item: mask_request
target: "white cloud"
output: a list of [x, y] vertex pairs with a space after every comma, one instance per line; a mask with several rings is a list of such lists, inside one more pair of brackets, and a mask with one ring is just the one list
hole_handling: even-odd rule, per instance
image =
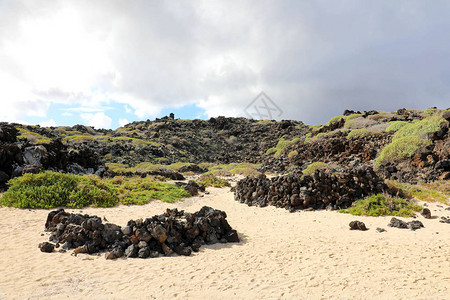
[[54, 120], [52, 119], [50, 120], [38, 123], [38, 125], [42, 126], [43, 127], [53, 127], [57, 126]]
[[127, 105], [124, 105], [125, 112], [128, 114], [132, 113], [132, 109]]
[[120, 120], [118, 122], [120, 127], [124, 127], [123, 126], [130, 123], [126, 118], [122, 119], [118, 119]]
[[96, 128], [105, 128], [107, 129], [111, 128], [112, 120], [109, 116], [105, 115], [102, 111], [97, 113], [85, 113], [80, 115], [82, 119], [86, 122], [87, 125], [92, 126]]

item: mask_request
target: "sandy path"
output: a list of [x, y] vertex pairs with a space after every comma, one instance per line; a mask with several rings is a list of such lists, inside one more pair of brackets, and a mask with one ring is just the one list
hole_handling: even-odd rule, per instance
[[[239, 231], [242, 242], [238, 244], [220, 244], [202, 247], [200, 252], [188, 257], [175, 256], [152, 259], [122, 259], [108, 261], [102, 256], [80, 255], [76, 257], [68, 253], [41, 253], [37, 247], [38, 243], [48, 240], [48, 234], [41, 236], [48, 211], [0, 208], [0, 299], [234, 299], [399, 299], [450, 299], [450, 224], [439, 223], [438, 219], [417, 218], [424, 223], [425, 228], [415, 231], [386, 227], [391, 217], [358, 217], [326, 211], [290, 213], [285, 210], [272, 207], [260, 208], [246, 206], [233, 200], [233, 194], [226, 189], [210, 189], [211, 194], [204, 197], [195, 197], [176, 204], [168, 204], [157, 201], [144, 206], [122, 206], [105, 209], [84, 208], [83, 213], [105, 216], [109, 221], [124, 226], [129, 219], [143, 218], [162, 213], [167, 208], [176, 207], [192, 212], [206, 205], [226, 211], [230, 225]], [[348, 222], [356, 219], [363, 221], [370, 230], [365, 232], [348, 230]], [[431, 203], [429, 207], [436, 216], [450, 215], [450, 212]], [[378, 233], [375, 227], [384, 227], [388, 232]]]

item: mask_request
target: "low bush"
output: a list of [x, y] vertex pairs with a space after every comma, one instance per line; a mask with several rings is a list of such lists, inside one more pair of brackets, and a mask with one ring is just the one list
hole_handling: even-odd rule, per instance
[[417, 136], [409, 136], [401, 138], [395, 140], [383, 148], [379, 156], [376, 160], [375, 165], [377, 167], [381, 166], [384, 162], [398, 162], [411, 157], [419, 148], [431, 144], [431, 141], [425, 140]]
[[376, 134], [380, 134], [376, 132], [373, 132], [365, 128], [360, 128], [362, 129], [355, 129], [348, 133], [347, 138], [348, 139], [354, 138], [357, 137], [361, 137], [370, 136]]
[[38, 174], [33, 174], [27, 173], [20, 177], [13, 178], [8, 182], [9, 188], [0, 200], [0, 205], [10, 206], [20, 208], [45, 208], [45, 209], [58, 207], [81, 208], [86, 206], [109, 207], [116, 205], [118, 202], [118, 198], [115, 189], [107, 185], [96, 176], [84, 176], [59, 173], [59, 172], [46, 171]]
[[342, 116], [336, 116], [330, 119], [328, 123], [328, 125], [330, 125], [334, 123], [338, 122], [342, 119], [346, 119], [348, 117], [344, 116], [340, 115]]
[[396, 132], [404, 126], [410, 124], [409, 122], [403, 121], [391, 121], [389, 127], [386, 128], [386, 132]]
[[301, 172], [305, 175], [312, 175], [315, 171], [319, 169], [323, 169], [328, 167], [328, 164], [327, 164], [323, 162], [315, 162], [313, 163], [312, 163], [305, 169]]
[[294, 150], [290, 152], [289, 151], [288, 157], [289, 159], [293, 159], [294, 158], [298, 155], [298, 151]]
[[354, 114], [349, 116], [348, 116], [345, 122], [344, 127], [344, 128], [349, 129], [353, 129], [366, 128], [373, 125], [377, 124], [379, 123], [373, 120], [361, 117], [362, 116], [358, 114]]
[[294, 138], [291, 140], [286, 140], [284, 136], [282, 137], [281, 137], [276, 146], [277, 147], [271, 148], [270, 148], [266, 151], [266, 155], [270, 155], [272, 154], [275, 156], [273, 157], [278, 157], [285, 152], [287, 148], [299, 142], [300, 140], [300, 138]]
[[429, 133], [437, 132], [441, 128], [441, 124], [447, 122], [443, 117], [436, 115], [438, 116], [432, 116], [421, 120], [414, 123], [409, 123], [405, 125], [398, 130], [393, 137], [393, 140], [400, 139], [409, 136], [418, 136], [422, 138], [426, 138]]
[[377, 194], [369, 196], [364, 199], [355, 201], [351, 207], [345, 210], [341, 210], [338, 212], [347, 213], [359, 216], [389, 216], [410, 217], [423, 208], [415, 203], [411, 200], [396, 197], [392, 197], [381, 194]]

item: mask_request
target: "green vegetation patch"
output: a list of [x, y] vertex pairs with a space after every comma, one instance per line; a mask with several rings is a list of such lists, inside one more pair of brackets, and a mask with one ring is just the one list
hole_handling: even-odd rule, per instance
[[431, 183], [419, 184], [414, 185], [406, 183], [402, 183], [390, 180], [386, 182], [392, 186], [396, 187], [398, 189], [402, 190], [404, 194], [408, 195], [422, 201], [429, 202], [440, 202], [449, 206], [450, 202], [450, 182], [446, 181], [435, 181]]
[[47, 144], [52, 142], [53, 141], [49, 138], [23, 128], [16, 128], [18, 129], [20, 134], [18, 137], [19, 139], [22, 138], [27, 139], [30, 143], [35, 144]]
[[402, 127], [397, 131], [393, 137], [393, 141], [399, 139], [409, 136], [418, 136], [422, 138], [426, 138], [427, 134], [437, 132], [440, 128], [441, 124], [447, 122], [443, 117], [439, 116], [432, 116], [421, 120], [414, 123], [409, 123]]
[[276, 146], [277, 147], [271, 148], [270, 148], [266, 151], [266, 155], [274, 154], [274, 157], [278, 157], [283, 153], [284, 153], [287, 148], [299, 142], [300, 140], [300, 138], [294, 138], [291, 140], [287, 140], [284, 136], [282, 137], [281, 137]]
[[221, 179], [212, 174], [204, 174], [200, 176], [199, 180], [205, 187], [209, 187], [210, 186], [220, 188], [225, 187], [229, 187], [231, 186], [230, 182], [224, 179]]
[[362, 137], [374, 135], [379, 134], [378, 132], [372, 131], [369, 130], [365, 128], [360, 128], [362, 129], [355, 129], [348, 133], [347, 138], [348, 139], [350, 139], [356, 137]]
[[358, 124], [357, 120], [354, 120], [362, 117], [362, 114], [352, 114], [348, 116], [347, 116], [346, 120], [344, 124], [344, 128], [348, 129], [353, 128]]
[[334, 123], [338, 122], [342, 119], [346, 119], [348, 117], [346, 116], [340, 115], [342, 116], [336, 116], [330, 119], [328, 123], [328, 125], [330, 125]]
[[345, 210], [339, 210], [339, 212], [344, 213], [348, 213], [353, 215], [362, 216], [390, 216], [409, 217], [413, 216], [417, 212], [424, 208], [418, 205], [411, 200], [395, 197], [386, 196], [382, 194], [375, 194], [367, 197], [361, 200], [355, 201], [351, 207]]
[[118, 192], [118, 196], [122, 204], [134, 204], [141, 205], [146, 204], [155, 199], [162, 200], [160, 201], [171, 203], [186, 197], [190, 197], [190, 194], [181, 187], [171, 184], [157, 181], [149, 176], [142, 178], [138, 176], [128, 177], [118, 176], [111, 179], [106, 179], [107, 183], [114, 187]]
[[294, 150], [290, 152], [289, 151], [288, 157], [289, 159], [293, 159], [294, 158], [298, 155], [298, 151]]
[[328, 164], [323, 162], [316, 162], [312, 163], [305, 169], [301, 172], [305, 175], [312, 175], [315, 171], [319, 169], [323, 169], [328, 167]]
[[378, 167], [386, 162], [398, 162], [409, 158], [420, 148], [431, 144], [432, 141], [424, 140], [417, 136], [409, 136], [401, 138], [395, 140], [391, 143], [384, 147], [376, 161], [374, 166]]
[[207, 168], [210, 170], [206, 174], [213, 174], [217, 176], [229, 176], [233, 174], [237, 175], [250, 176], [256, 176], [261, 173], [257, 170], [260, 166], [260, 164], [243, 163], [239, 163], [221, 164], [217, 165], [212, 163], [199, 163], [199, 167], [203, 168]]
[[396, 132], [400, 129], [406, 125], [410, 124], [409, 122], [405, 121], [392, 121], [388, 127], [387, 127], [385, 131], [388, 132]]
[[96, 176], [85, 176], [65, 174], [58, 172], [47, 171], [42, 173], [36, 174], [27, 173], [20, 177], [13, 178], [8, 182], [9, 188], [0, 200], [0, 205], [10, 206], [20, 208], [44, 208], [46, 209], [58, 207], [81, 208], [86, 206], [105, 207], [110, 207], [118, 204], [118, 198], [114, 189]]

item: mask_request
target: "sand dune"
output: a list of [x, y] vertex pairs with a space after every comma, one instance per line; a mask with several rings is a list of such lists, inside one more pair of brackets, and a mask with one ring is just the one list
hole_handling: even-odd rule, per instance
[[[206, 205], [226, 211], [230, 225], [238, 231], [242, 241], [238, 244], [220, 244], [202, 247], [200, 251], [188, 257], [175, 256], [150, 259], [120, 259], [113, 261], [105, 260], [104, 255], [97, 256], [83, 255], [74, 256], [70, 253], [41, 253], [36, 245], [48, 239], [48, 233], [43, 232], [44, 224], [48, 211], [0, 208], [0, 299], [225, 299], [450, 299], [450, 225], [441, 223], [436, 219], [418, 218], [426, 227], [416, 231], [386, 227], [391, 217], [358, 217], [327, 211], [290, 213], [285, 210], [272, 207], [260, 208], [246, 206], [233, 200], [233, 194], [226, 189], [210, 189], [211, 194], [204, 197], [194, 197], [175, 204], [169, 204], [156, 201], [144, 206], [121, 206], [107, 209], [97, 208], [82, 209], [83, 213], [105, 216], [110, 222], [124, 226], [129, 219], [143, 218], [162, 213], [167, 208], [177, 208], [192, 212]], [[364, 222], [370, 231], [349, 231], [348, 222], [356, 219]], [[450, 211], [431, 203], [429, 207], [435, 216], [450, 215]], [[388, 232], [378, 233], [376, 227], [384, 227]]]

